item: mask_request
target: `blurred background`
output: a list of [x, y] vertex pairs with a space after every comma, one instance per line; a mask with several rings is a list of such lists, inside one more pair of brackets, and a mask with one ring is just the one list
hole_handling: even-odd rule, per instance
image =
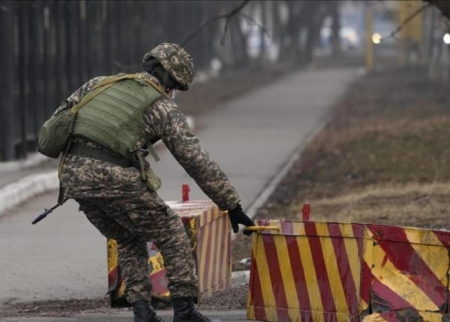
[[[176, 101], [185, 115], [194, 116], [197, 135], [226, 172], [240, 193], [247, 212], [255, 219], [301, 219], [304, 204], [311, 205], [311, 220], [382, 223], [436, 229], [450, 229], [450, 148], [449, 86], [450, 56], [450, 1], [426, 0], [374, 1], [248, 1], [0, 1], [0, 259], [0, 271], [8, 277], [0, 296], [0, 302], [87, 299], [81, 302], [73, 302], [75, 311], [92, 307], [105, 307], [106, 265], [104, 240], [79, 213], [75, 202], [70, 201], [39, 226], [29, 225], [39, 211], [55, 203], [57, 196], [56, 159], [21, 164], [36, 157], [37, 133], [42, 125], [65, 98], [93, 76], [140, 71], [143, 54], [162, 42], [181, 43], [193, 57], [197, 73], [192, 89], [177, 96]], [[181, 184], [190, 183], [192, 200], [205, 198], [180, 166], [170, 157], [153, 167], [164, 182], [160, 195], [165, 200], [179, 200]], [[232, 243], [232, 270], [248, 269], [251, 253], [250, 241], [239, 233]], [[216, 307], [245, 308], [247, 291], [245, 287], [227, 294], [230, 301], [217, 297]], [[55, 304], [27, 304], [25, 314], [37, 314], [34, 308], [54, 310]], [[0, 316], [21, 315], [24, 307], [0, 307]], [[64, 312], [71, 301], [65, 301], [59, 310]], [[8, 200], [18, 207], [8, 208]], [[213, 113], [203, 113], [219, 106]]]
[[[248, 74], [276, 69], [285, 71], [328, 64], [348, 64], [373, 69], [407, 66], [426, 69], [429, 76], [443, 82], [448, 80], [450, 35], [445, 19], [436, 7], [421, 9], [427, 2], [417, 1], [111, 1], [0, 1], [0, 39], [2, 46], [0, 53], [1, 92], [0, 113], [0, 161], [20, 160], [36, 150], [36, 135], [40, 127], [62, 101], [82, 84], [94, 76], [139, 71], [142, 55], [161, 42], [183, 43], [194, 59], [197, 72], [197, 83], [216, 77], [237, 74]], [[244, 3], [243, 9], [229, 19], [213, 19], [219, 15], [227, 13]], [[208, 21], [204, 29], [198, 30], [201, 24]], [[404, 20], [410, 21], [402, 27]]]

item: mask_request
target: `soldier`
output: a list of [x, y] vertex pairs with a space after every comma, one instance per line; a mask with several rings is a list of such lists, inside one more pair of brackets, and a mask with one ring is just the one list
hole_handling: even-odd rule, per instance
[[[148, 276], [148, 264], [147, 241], [152, 240], [162, 252], [174, 308], [174, 322], [211, 321], [197, 311], [194, 305], [194, 297], [197, 293], [197, 277], [188, 239], [181, 220], [156, 193], [161, 181], [154, 174], [145, 158], [146, 151], [158, 140], [162, 140], [179, 163], [221, 210], [227, 210], [234, 233], [239, 231], [238, 225], [253, 226], [253, 222], [243, 211], [239, 203], [240, 197], [220, 167], [211, 159], [189, 127], [185, 117], [172, 98], [176, 90], [187, 91], [194, 78], [193, 60], [183, 48], [176, 44], [162, 43], [146, 54], [143, 59], [143, 71], [132, 78], [122, 74], [106, 77], [97, 77], [84, 84], [63, 103], [59, 110], [70, 108], [83, 101], [83, 107], [78, 111], [70, 145], [62, 159], [60, 169], [60, 178], [65, 198], [74, 198], [91, 223], [106, 237], [117, 241], [120, 268], [124, 276], [126, 285], [126, 298], [133, 308], [135, 322], [163, 321], [155, 312], [151, 305], [151, 286]], [[252, 232], [243, 230], [247, 236]]]

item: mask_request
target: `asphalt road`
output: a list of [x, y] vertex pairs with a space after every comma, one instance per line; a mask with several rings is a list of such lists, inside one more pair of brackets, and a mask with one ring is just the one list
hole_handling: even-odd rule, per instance
[[[16, 318], [8, 318], [0, 319], [0, 321], [9, 322], [69, 322], [73, 321], [80, 322], [102, 322], [106, 321], [111, 322], [130, 322], [132, 319], [132, 312], [120, 313], [109, 315], [101, 315], [97, 314], [87, 315], [80, 315], [68, 318], [54, 317], [56, 318], [46, 317]], [[243, 310], [234, 310], [232, 311], [202, 311], [203, 314], [213, 320], [219, 320], [223, 322], [242, 321], [250, 321], [246, 319], [246, 312]], [[172, 321], [173, 317], [172, 312], [157, 312], [166, 322]]]

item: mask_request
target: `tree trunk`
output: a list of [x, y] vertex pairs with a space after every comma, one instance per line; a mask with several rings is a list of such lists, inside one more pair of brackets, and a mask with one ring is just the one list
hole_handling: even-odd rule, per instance
[[297, 56], [301, 50], [299, 50], [300, 43], [299, 42], [300, 34], [302, 27], [304, 23], [305, 13], [308, 9], [308, 5], [312, 2], [286, 1], [287, 6], [289, 11], [289, 16], [288, 21], [286, 25], [282, 30], [280, 36], [281, 43], [279, 61], [282, 62], [287, 62], [296, 64], [298, 60]]
[[237, 17], [231, 21], [229, 26], [230, 32], [230, 36], [232, 44], [233, 52], [233, 67], [237, 69], [248, 67], [249, 60], [247, 50], [247, 43], [246, 38], [242, 31], [240, 24], [240, 18]]
[[327, 4], [332, 20], [331, 31], [331, 41], [332, 55], [336, 57], [341, 56], [342, 52], [341, 51], [340, 32], [341, 26], [340, 21], [339, 2], [334, 2], [332, 1]]
[[318, 32], [320, 35], [320, 29], [324, 18], [320, 18], [320, 11], [322, 8], [322, 1], [307, 2], [308, 5], [301, 11], [305, 13], [304, 15], [305, 23], [304, 27], [306, 34], [306, 39], [303, 48], [302, 52], [298, 56], [300, 60], [297, 61], [298, 64], [307, 64], [313, 60], [313, 52], [315, 48]]

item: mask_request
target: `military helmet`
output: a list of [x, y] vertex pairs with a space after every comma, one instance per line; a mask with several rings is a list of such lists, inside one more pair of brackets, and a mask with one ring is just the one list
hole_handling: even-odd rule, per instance
[[153, 56], [181, 87], [180, 90], [184, 91], [188, 90], [190, 85], [194, 79], [195, 73], [192, 57], [187, 52], [184, 48], [177, 44], [169, 43], [161, 43], [150, 51], [145, 54], [143, 58], [143, 63], [144, 63]]

